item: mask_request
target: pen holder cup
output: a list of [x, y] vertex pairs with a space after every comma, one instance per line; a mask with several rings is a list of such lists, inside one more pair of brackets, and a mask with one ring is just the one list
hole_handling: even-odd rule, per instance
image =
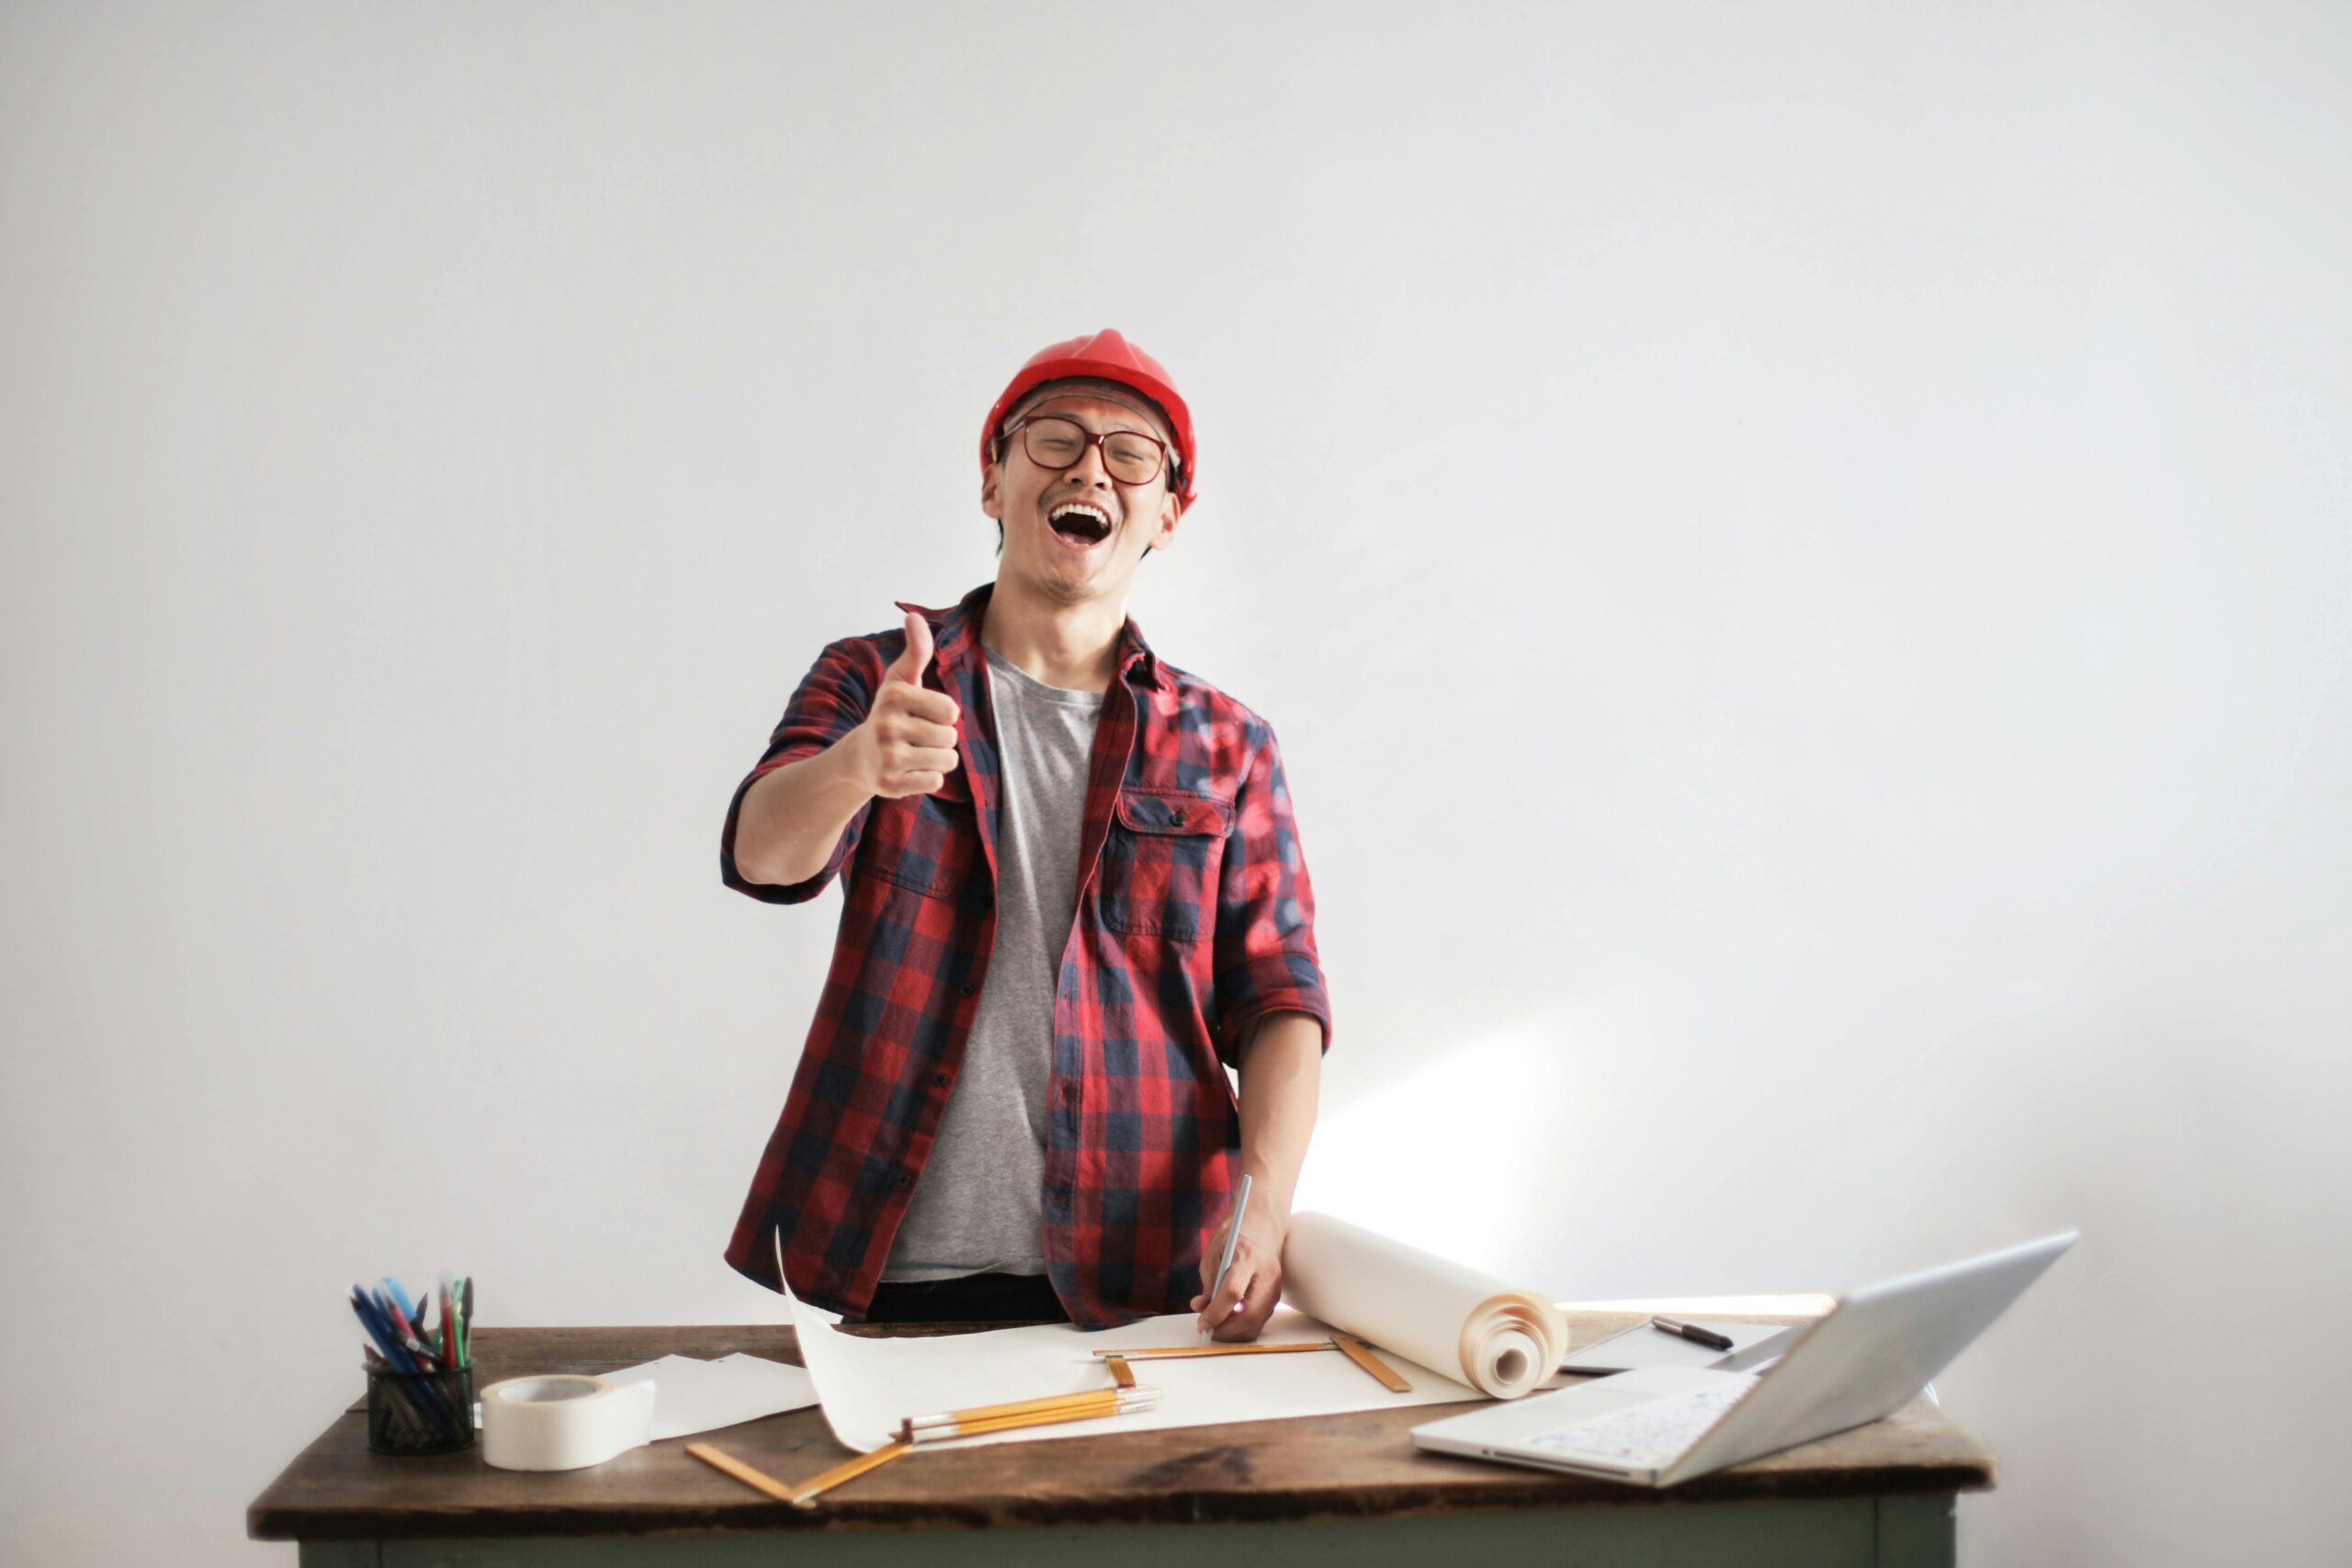
[[407, 1373], [370, 1365], [366, 1367], [368, 1446], [371, 1452], [414, 1457], [457, 1451], [475, 1445], [473, 1368], [467, 1367]]

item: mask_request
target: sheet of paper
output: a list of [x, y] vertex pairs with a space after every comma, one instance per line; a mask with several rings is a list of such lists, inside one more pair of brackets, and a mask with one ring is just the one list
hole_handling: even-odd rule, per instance
[[[886, 1442], [905, 1417], [1112, 1386], [1108, 1371], [1092, 1354], [1100, 1350], [1195, 1344], [1197, 1317], [1190, 1314], [1154, 1317], [1110, 1330], [1082, 1332], [1068, 1325], [1022, 1327], [932, 1337], [871, 1338], [835, 1332], [836, 1317], [795, 1300], [791, 1303], [804, 1359], [820, 1393], [826, 1417], [841, 1442], [867, 1452]], [[1031, 1440], [1476, 1400], [1478, 1393], [1382, 1347], [1378, 1353], [1414, 1386], [1408, 1393], [1392, 1393], [1338, 1351], [1135, 1362], [1137, 1383], [1160, 1389], [1161, 1403], [1152, 1411], [958, 1439], [959, 1444]], [[1278, 1308], [1259, 1340], [1261, 1344], [1329, 1338], [1325, 1325], [1287, 1308]]]
[[1797, 1330], [1787, 1325], [1756, 1324], [1727, 1320], [1692, 1318], [1684, 1320], [1733, 1339], [1730, 1350], [1717, 1350], [1664, 1332], [1644, 1324], [1566, 1354], [1562, 1371], [1581, 1373], [1608, 1373], [1650, 1367], [1713, 1368], [1763, 1343], [1786, 1334], [1792, 1341]]
[[729, 1426], [819, 1403], [815, 1383], [805, 1370], [740, 1351], [710, 1361], [675, 1354], [603, 1375], [616, 1385], [652, 1381], [656, 1387], [651, 1438], [661, 1440]]

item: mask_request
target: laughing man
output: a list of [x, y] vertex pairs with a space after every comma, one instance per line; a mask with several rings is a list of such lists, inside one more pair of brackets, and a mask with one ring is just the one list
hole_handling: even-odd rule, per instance
[[[1187, 1309], [1220, 1339], [1254, 1339], [1276, 1303], [1291, 1198], [1311, 1134], [1330, 1017], [1312, 931], [1313, 899], [1273, 731], [1252, 710], [1157, 657], [1125, 611], [1142, 556], [1170, 547], [1193, 498], [1197, 456], [1188, 408], [1158, 362], [1108, 331], [1044, 349], [1021, 369], [989, 412], [981, 437], [981, 510], [1001, 527], [998, 575], [945, 610], [906, 605], [901, 627], [833, 642], [819, 657], [729, 807], [720, 849], [725, 884], [767, 903], [807, 901], [841, 874], [846, 894], [833, 961], [792, 1086], [725, 1255], [747, 1277], [849, 1317], [878, 1322], [1060, 1320], [1092, 1328]], [[1225, 1284], [1210, 1290], [1242, 1175], [1252, 1179]]]

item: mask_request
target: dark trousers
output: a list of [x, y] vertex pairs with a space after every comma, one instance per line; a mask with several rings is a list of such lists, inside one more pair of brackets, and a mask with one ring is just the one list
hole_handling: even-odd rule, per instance
[[876, 1324], [1068, 1322], [1069, 1318], [1046, 1276], [983, 1273], [931, 1282], [884, 1282], [877, 1286], [864, 1321]]

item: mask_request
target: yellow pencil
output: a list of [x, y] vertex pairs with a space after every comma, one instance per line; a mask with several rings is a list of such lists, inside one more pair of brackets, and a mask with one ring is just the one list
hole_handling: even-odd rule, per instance
[[917, 1445], [1030, 1427], [1093, 1419], [1156, 1408], [1159, 1395], [1156, 1389], [1140, 1387], [1134, 1389], [1110, 1389], [1082, 1404], [1065, 1405], [1057, 1408], [902, 1429], [902, 1438]]
[[933, 1426], [964, 1423], [1056, 1410], [1095, 1402], [1114, 1396], [1120, 1391], [1113, 1387], [1102, 1387], [1063, 1395], [1043, 1397], [908, 1418], [907, 1425], [917, 1429]]
[[1127, 1360], [1329, 1351], [1337, 1348], [1330, 1340], [1269, 1344], [1248, 1343], [1209, 1344], [1091, 1352], [1092, 1359], [1099, 1359], [1118, 1356]]
[[796, 1502], [794, 1490], [763, 1472], [707, 1444], [696, 1442], [685, 1445], [685, 1452], [745, 1484], [780, 1501]]

